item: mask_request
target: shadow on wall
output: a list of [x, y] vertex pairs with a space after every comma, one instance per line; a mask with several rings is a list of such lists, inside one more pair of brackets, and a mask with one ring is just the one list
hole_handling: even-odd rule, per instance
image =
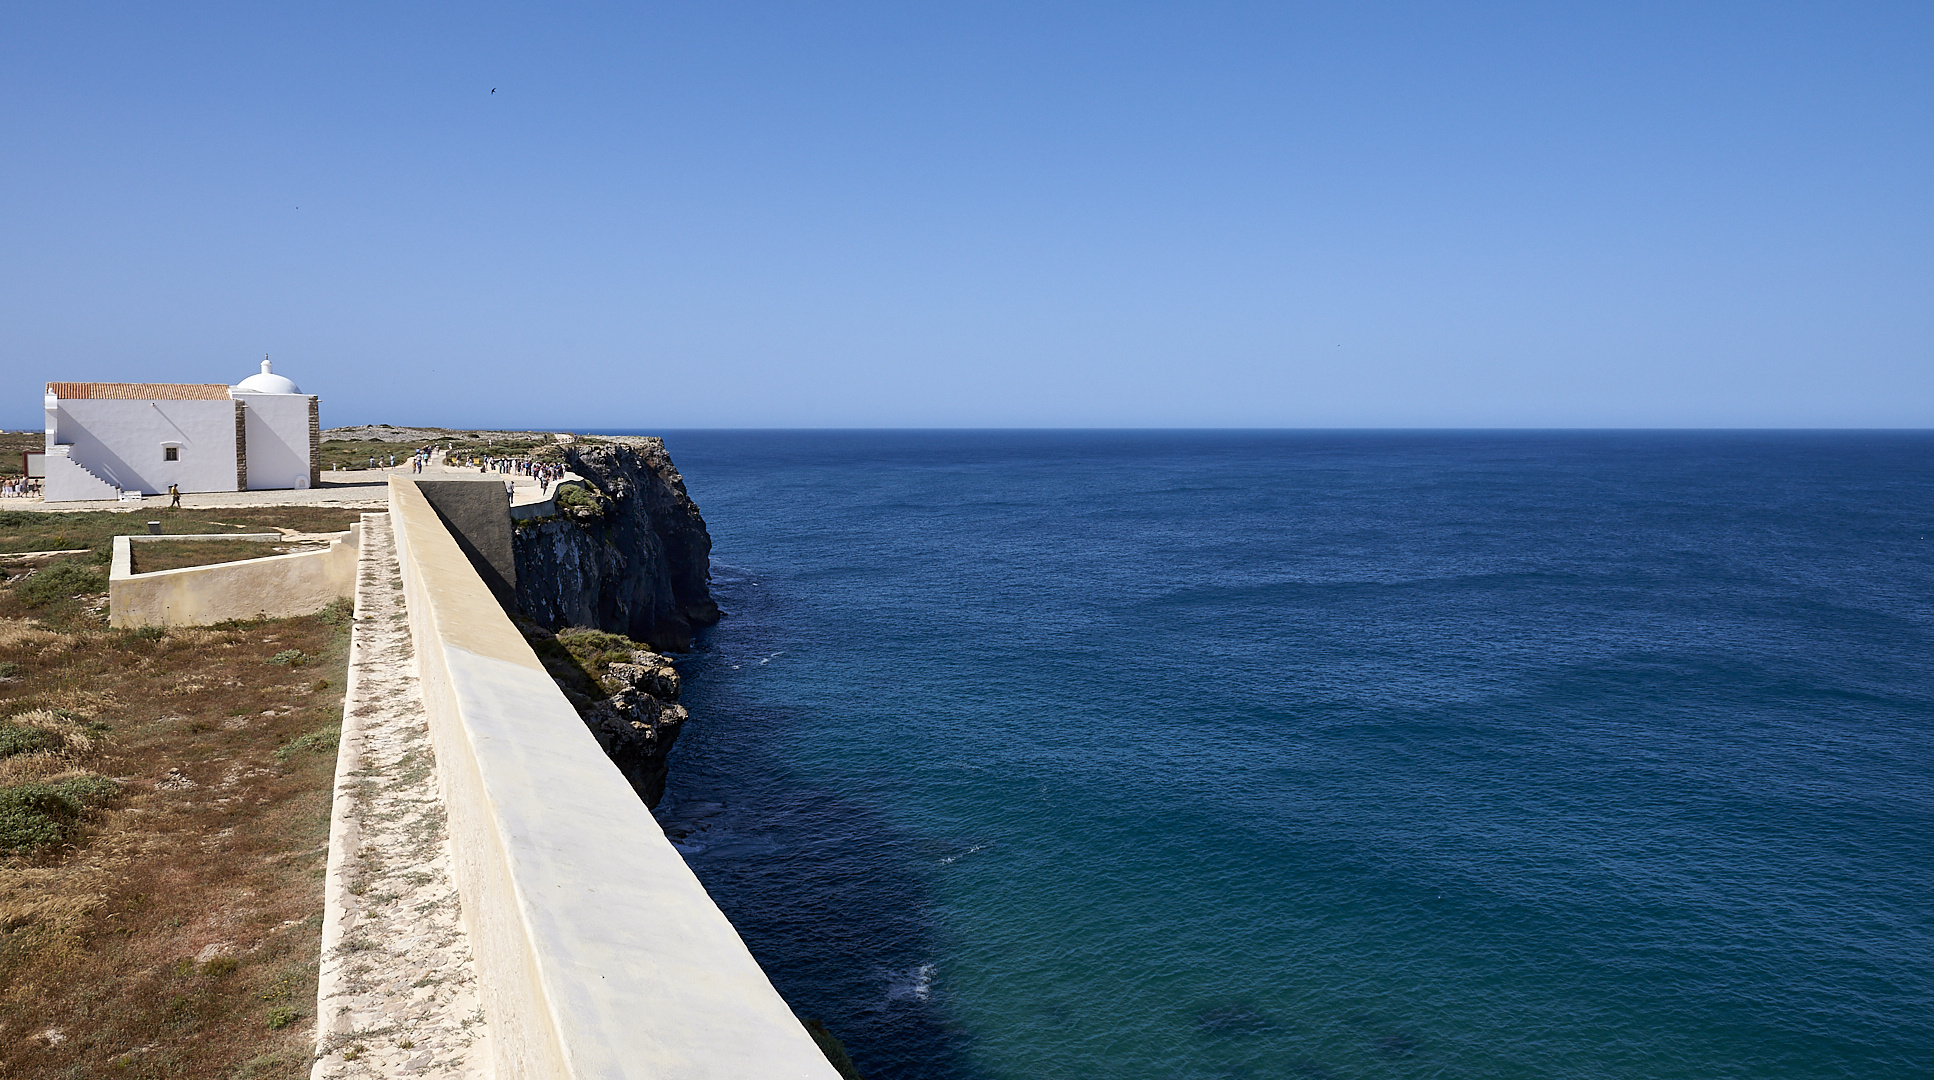
[[510, 498], [501, 482], [460, 480], [450, 481], [416, 481], [416, 485], [493, 595], [507, 611], [516, 610], [517, 578], [513, 549]]

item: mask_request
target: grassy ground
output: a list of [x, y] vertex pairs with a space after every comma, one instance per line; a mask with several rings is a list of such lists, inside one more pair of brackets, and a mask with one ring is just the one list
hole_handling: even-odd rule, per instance
[[80, 576], [100, 569], [84, 558], [0, 584], [0, 1077], [307, 1077], [310, 1051], [332, 781], [348, 636], [347, 604], [311, 617], [189, 629], [122, 631], [104, 627], [99, 594], [32, 587], [62, 565]]
[[[395, 454], [399, 464], [424, 445], [451, 446], [455, 452], [480, 456], [510, 456], [552, 461], [562, 461], [562, 448], [549, 433], [475, 433], [453, 429], [432, 440], [426, 437], [420, 441], [394, 441], [378, 439], [324, 439], [320, 445], [322, 470], [367, 468], [370, 457], [378, 457], [385, 466], [390, 454]], [[21, 452], [39, 452], [44, 449], [45, 437], [41, 430], [25, 432], [0, 432], [0, 478], [21, 475]]]
[[322, 469], [326, 472], [339, 468], [359, 470], [369, 468], [369, 458], [378, 458], [378, 467], [388, 467], [389, 455], [394, 454], [398, 465], [406, 462], [409, 456], [427, 443], [403, 443], [372, 440], [325, 440], [320, 445]]
[[131, 544], [132, 573], [145, 573], [191, 566], [199, 566], [266, 557], [299, 549], [288, 544], [236, 540], [232, 541], [159, 541]]
[[45, 442], [44, 432], [35, 430], [19, 432], [0, 432], [0, 479], [22, 476], [22, 452], [42, 452]]
[[320, 445], [323, 470], [367, 468], [371, 457], [377, 458], [379, 466], [387, 466], [390, 454], [394, 454], [399, 465], [418, 449], [426, 445], [449, 447], [452, 459], [463, 456], [486, 457], [517, 457], [548, 461], [562, 461], [562, 448], [549, 433], [533, 433], [528, 436], [512, 435], [508, 437], [474, 438], [465, 433], [454, 433], [441, 438], [416, 442], [396, 442], [373, 439], [326, 439]]
[[520, 628], [551, 676], [568, 695], [588, 701], [603, 699], [608, 693], [601, 680], [611, 663], [629, 662], [634, 649], [650, 651], [648, 647], [623, 636], [593, 629], [573, 628], [554, 634], [534, 624], [520, 620]]
[[[434, 440], [426, 437], [420, 441], [393, 441], [378, 439], [325, 439], [320, 443], [322, 470], [367, 468], [370, 457], [378, 457], [385, 466], [392, 453], [400, 464], [423, 445], [451, 446], [454, 452], [485, 457], [494, 456], [522, 457], [548, 461], [562, 461], [562, 448], [549, 433], [496, 433], [482, 434], [452, 429]], [[27, 432], [0, 432], [0, 478], [21, 475], [21, 452], [40, 452], [45, 446], [44, 432], [36, 430]]]
[[153, 510], [145, 512], [90, 511], [84, 512], [39, 512], [0, 509], [0, 553], [88, 548], [103, 564], [111, 555], [113, 535], [147, 533], [147, 520], [160, 520], [163, 534], [213, 534], [275, 531], [275, 527], [315, 533], [344, 531], [360, 520], [361, 510], [322, 506], [276, 506], [201, 510]]

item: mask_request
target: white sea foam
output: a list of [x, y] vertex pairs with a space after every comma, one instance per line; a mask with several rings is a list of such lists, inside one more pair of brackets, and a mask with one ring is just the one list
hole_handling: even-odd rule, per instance
[[909, 971], [889, 974], [886, 996], [887, 1001], [908, 1000], [923, 1002], [929, 1000], [936, 971], [935, 965], [929, 962]]
[[943, 857], [940, 861], [940, 865], [950, 865], [962, 857], [976, 853], [990, 845], [987, 843], [979, 843], [972, 846], [962, 853]]

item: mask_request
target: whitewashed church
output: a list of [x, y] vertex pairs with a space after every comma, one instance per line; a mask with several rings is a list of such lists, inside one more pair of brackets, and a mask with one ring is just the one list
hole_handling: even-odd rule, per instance
[[292, 380], [274, 373], [266, 357], [259, 372], [235, 385], [73, 382], [50, 382], [46, 386], [44, 500], [49, 502], [133, 498], [165, 492], [173, 484], [183, 493], [307, 488], [320, 482], [320, 427], [317, 395], [304, 395]]

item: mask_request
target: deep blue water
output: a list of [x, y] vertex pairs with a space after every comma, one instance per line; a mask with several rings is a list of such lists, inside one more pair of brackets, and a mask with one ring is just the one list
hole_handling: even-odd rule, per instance
[[730, 614], [682, 664], [694, 720], [676, 751], [664, 820], [697, 825], [687, 857], [792, 1004], [840, 1033], [868, 1078], [1901, 1077], [1934, 1075], [1934, 442], [1929, 434], [1624, 433], [702, 432], [667, 439], [714, 536], [715, 591]]

